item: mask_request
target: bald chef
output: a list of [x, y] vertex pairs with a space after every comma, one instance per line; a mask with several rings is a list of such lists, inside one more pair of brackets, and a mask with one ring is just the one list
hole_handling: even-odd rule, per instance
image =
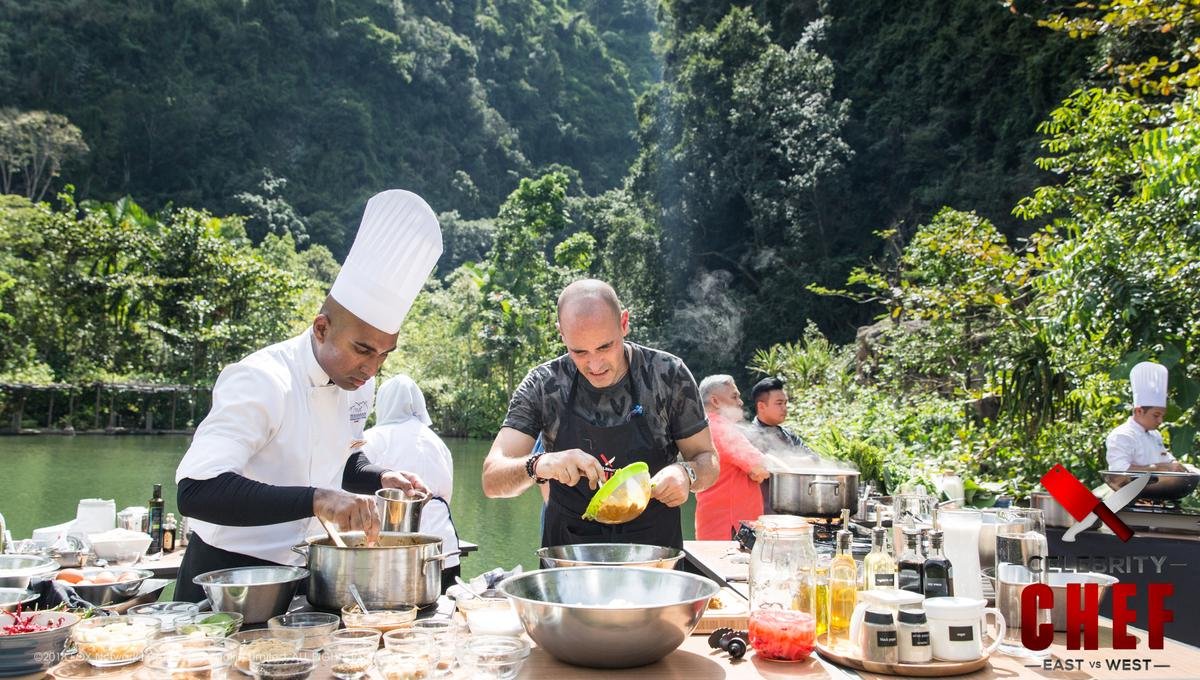
[[380, 528], [374, 499], [367, 495], [382, 487], [426, 490], [417, 476], [372, 466], [361, 451], [364, 425], [373, 402], [375, 373], [395, 346], [400, 325], [442, 251], [441, 231], [433, 211], [419, 196], [395, 189], [370, 198], [353, 245], [318, 315], [301, 335], [258, 351], [222, 370], [213, 390], [212, 406], [176, 471], [179, 511], [191, 519], [192, 536], [179, 572], [175, 594], [177, 600], [198, 601], [205, 595], [192, 578], [209, 571], [231, 567], [302, 563], [302, 558], [289, 549], [320, 530], [313, 516], [336, 523], [341, 531], [362, 530], [373, 540]]
[[1130, 376], [1133, 404], [1133, 415], [1107, 435], [1107, 469], [1117, 471], [1189, 471], [1166, 450], [1161, 434], [1157, 431], [1163, 423], [1167, 401], [1168, 370], [1165, 366], [1152, 362], [1142, 362], [1133, 367]]

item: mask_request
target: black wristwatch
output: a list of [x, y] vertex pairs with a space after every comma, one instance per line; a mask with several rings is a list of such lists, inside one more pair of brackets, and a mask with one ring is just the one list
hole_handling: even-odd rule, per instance
[[535, 473], [536, 461], [547, 452], [543, 451], [531, 455], [526, 459], [525, 466], [525, 470], [528, 476], [538, 484], [544, 484], [548, 482], [548, 479], [538, 477]]

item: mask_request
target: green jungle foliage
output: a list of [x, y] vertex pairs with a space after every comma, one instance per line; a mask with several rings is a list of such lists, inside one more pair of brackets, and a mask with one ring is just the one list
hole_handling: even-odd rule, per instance
[[218, 367], [288, 335], [310, 320], [298, 311], [317, 308], [338, 268], [327, 248], [315, 247], [297, 253], [291, 236], [267, 236], [258, 247], [249, 242], [240, 218], [218, 218], [202, 211], [180, 207], [154, 216], [126, 198], [114, 204], [84, 202], [77, 206], [71, 193], [64, 193], [61, 211], [14, 195], [0, 196], [0, 374], [8, 378], [80, 382], [130, 378], [157, 382], [210, 383]]
[[696, 374], [783, 375], [793, 391], [793, 425], [823, 453], [851, 460], [889, 490], [935, 478], [942, 467], [959, 471], [979, 504], [998, 492], [1025, 493], [1054, 461], [1097, 480], [1105, 432], [1125, 417], [1131, 364], [1154, 357], [1171, 370], [1168, 440], [1175, 453], [1191, 461], [1200, 422], [1200, 227], [1200, 98], [1192, 70], [1199, 30], [1187, 3], [1134, 0], [1091, 6], [1044, 3], [661, 0], [445, 0], [434, 2], [54, 3], [0, 3], [0, 90], [11, 105], [0, 117], [5, 190], [28, 193], [24, 129], [54, 130], [53, 164], [38, 177], [76, 182], [79, 197], [144, 196], [148, 206], [79, 200], [68, 190], [54, 206], [8, 195], [0, 206], [0, 369], [4, 377], [40, 381], [127, 377], [206, 384], [224, 364], [304, 326], [327, 289], [366, 195], [387, 185], [413, 187], [441, 211], [447, 253], [410, 314], [385, 374], [408, 372], [426, 389], [439, 432], [494, 435], [512, 388], [532, 366], [562, 352], [553, 325], [554, 299], [565, 282], [587, 275], [611, 280], [632, 312], [632, 338], [681, 354]]
[[[1152, 23], [1184, 11], [1187, 4], [1130, 1], [1079, 12], [1075, 19], [1110, 35], [1102, 55], [1143, 53], [1115, 71], [1122, 84], [1079, 89], [1063, 100], [1039, 128], [1044, 136], [1038, 167], [1056, 177], [1017, 203], [1014, 213], [1040, 229], [1012, 246], [991, 223], [976, 214], [944, 209], [903, 245], [894, 231], [883, 232], [898, 254], [889, 263], [857, 269], [849, 279], [859, 300], [882, 303], [888, 312], [877, 325], [860, 333], [855, 357], [847, 348], [829, 352], [815, 330], [799, 344], [779, 345], [756, 356], [756, 370], [790, 376], [803, 409], [829, 416], [800, 420], [796, 425], [828, 453], [859, 461], [865, 472], [889, 487], [930, 478], [931, 468], [949, 466], [974, 482], [993, 481], [993, 489], [1024, 494], [1051, 464], [1060, 462], [1096, 483], [1104, 466], [1103, 435], [1126, 416], [1129, 406], [1128, 372], [1135, 362], [1153, 358], [1168, 367], [1170, 379], [1166, 437], [1175, 456], [1194, 464], [1200, 413], [1200, 319], [1200, 235], [1196, 195], [1200, 147], [1195, 141], [1200, 89], [1170, 66], [1151, 89], [1133, 81], [1172, 59], [1185, 62], [1176, 51], [1154, 56], [1163, 41], [1130, 28], [1130, 15]], [[1193, 22], [1176, 23], [1168, 44], [1196, 44], [1200, 28]], [[1060, 17], [1043, 24], [1087, 37]]]
[[[654, 15], [645, 0], [443, 0], [438, 2], [233, 0], [158, 2], [32, 0], [0, 3], [0, 101], [23, 110], [47, 110], [64, 115], [81, 130], [92, 152], [69, 173], [81, 198], [139, 197], [152, 211], [171, 204], [205, 208], [216, 214], [254, 214], [263, 202], [287, 203], [297, 216], [286, 225], [300, 243], [312, 239], [341, 255], [349, 245], [365, 198], [384, 187], [401, 186], [420, 192], [435, 208], [473, 218], [491, 216], [519, 179], [554, 163], [571, 166], [585, 189], [596, 194], [619, 184], [636, 150], [632, 134], [636, 91], [657, 77], [649, 44]], [[277, 225], [255, 218], [247, 222], [247, 232], [256, 243]]]

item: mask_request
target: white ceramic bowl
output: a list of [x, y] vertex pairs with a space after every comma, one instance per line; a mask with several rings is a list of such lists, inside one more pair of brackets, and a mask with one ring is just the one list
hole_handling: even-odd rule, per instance
[[97, 557], [118, 565], [127, 565], [135, 563], [145, 553], [153, 540], [149, 534], [122, 529], [115, 529], [101, 533], [89, 535], [89, 540]]

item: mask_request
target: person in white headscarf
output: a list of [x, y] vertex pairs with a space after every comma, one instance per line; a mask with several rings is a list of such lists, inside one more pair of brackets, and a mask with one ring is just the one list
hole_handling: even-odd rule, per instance
[[1130, 376], [1133, 405], [1133, 412], [1127, 420], [1110, 432], [1106, 440], [1107, 469], [1117, 471], [1188, 471], [1166, 448], [1158, 429], [1162, 426], [1167, 403], [1167, 367], [1153, 362], [1141, 362], [1132, 369]]
[[[364, 453], [373, 464], [390, 469], [402, 469], [419, 475], [432, 497], [422, 509], [419, 528], [421, 532], [438, 536], [443, 540], [443, 552], [459, 551], [459, 544], [449, 507], [453, 490], [453, 463], [451, 451], [432, 429], [423, 394], [419, 387], [409, 376], [401, 374], [390, 378], [381, 385], [376, 396], [375, 426], [365, 431]], [[446, 558], [443, 568], [443, 591], [460, 572], [459, 556], [453, 555]]]

